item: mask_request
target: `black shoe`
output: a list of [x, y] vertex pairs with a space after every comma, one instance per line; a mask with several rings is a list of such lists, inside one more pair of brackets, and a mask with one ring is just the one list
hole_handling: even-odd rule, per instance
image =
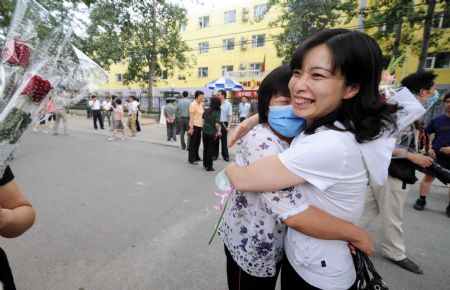
[[172, 139], [175, 141], [177, 141], [177, 139], [175, 138]]
[[450, 204], [449, 204], [446, 209], [446, 214], [449, 219], [450, 217]]
[[385, 258], [404, 269], [417, 274], [423, 274], [423, 270], [416, 264], [409, 259], [407, 258], [402, 259], [404, 260], [396, 261], [392, 260], [388, 258]]
[[202, 159], [200, 158], [198, 158], [197, 161], [202, 161]]
[[170, 141], [170, 138], [167, 138], [167, 141]]
[[208, 168], [206, 168], [206, 171], [214, 171], [216, 170], [212, 167]]
[[228, 158], [224, 158], [224, 161], [229, 162], [231, 160]]
[[424, 210], [425, 204], [426, 206], [426, 201], [420, 198], [418, 199], [417, 199], [415, 204], [414, 205], [414, 209], [421, 211]]
[[214, 160], [212, 161], [215, 161], [219, 158], [216, 156], [215, 155], [212, 159]]
[[182, 150], [186, 150], [186, 148], [181, 148]]
[[198, 162], [197, 161], [191, 162], [189, 160], [189, 163], [194, 165], [198, 165]]

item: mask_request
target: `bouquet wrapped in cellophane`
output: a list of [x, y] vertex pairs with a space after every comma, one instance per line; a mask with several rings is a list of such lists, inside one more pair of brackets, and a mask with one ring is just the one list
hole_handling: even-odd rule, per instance
[[0, 72], [0, 176], [2, 176], [18, 140], [33, 121], [48, 99], [56, 88], [65, 90], [66, 103], [76, 102], [88, 93], [94, 86], [102, 84], [108, 81], [108, 76], [106, 72], [70, 43], [72, 30], [69, 22], [56, 24], [47, 10], [33, 0], [18, 0], [15, 9], [1, 53]]

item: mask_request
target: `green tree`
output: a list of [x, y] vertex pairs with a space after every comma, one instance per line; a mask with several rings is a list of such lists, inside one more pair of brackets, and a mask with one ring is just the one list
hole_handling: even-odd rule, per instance
[[[449, 5], [450, 0], [436, 0], [418, 1], [414, 2], [409, 0], [376, 0], [369, 2], [372, 4], [360, 11], [365, 17], [364, 26], [369, 33], [377, 40], [386, 56], [390, 56], [391, 60], [404, 53], [408, 46], [413, 53], [419, 56], [419, 62], [418, 69], [424, 69], [425, 61], [429, 49], [434, 50], [439, 50], [443, 44], [442, 39], [444, 34], [444, 30], [432, 29], [432, 25], [435, 20], [434, 11], [437, 4]], [[423, 30], [422, 35], [416, 35], [413, 31]]]
[[281, 12], [278, 18], [269, 25], [284, 28], [283, 32], [275, 36], [275, 44], [277, 51], [277, 55], [282, 58], [287, 62], [291, 57], [296, 47], [308, 36], [316, 32], [342, 24], [347, 24], [357, 14], [357, 1], [347, 0], [304, 0], [300, 1], [284, 0], [269, 0], [268, 8], [281, 8]]
[[[138, 1], [128, 0], [104, 0], [95, 2], [90, 16], [91, 23], [87, 30], [88, 37], [83, 42], [83, 47], [91, 57], [104, 67], [108, 67], [114, 62], [128, 60], [127, 70], [123, 77], [124, 84], [134, 83], [145, 84], [151, 94], [154, 85], [163, 72], [171, 75], [175, 68], [184, 69], [189, 66], [189, 60], [187, 56], [188, 46], [181, 38], [180, 25], [187, 22], [185, 9], [180, 7], [165, 0], [142, 0]], [[149, 111], [152, 110], [152, 96], [150, 96], [149, 105]]]

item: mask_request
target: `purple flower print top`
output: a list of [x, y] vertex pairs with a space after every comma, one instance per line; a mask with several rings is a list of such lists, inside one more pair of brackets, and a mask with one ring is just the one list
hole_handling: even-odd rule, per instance
[[[237, 192], [231, 196], [227, 207], [218, 229], [218, 234], [236, 262], [244, 271], [253, 276], [260, 277], [270, 277], [276, 275], [276, 265], [284, 256], [283, 244], [286, 226], [281, 222], [289, 216], [289, 212], [297, 213], [307, 209], [308, 205], [305, 197], [291, 187], [280, 191], [262, 193], [258, 192]], [[236, 163], [240, 166], [246, 166], [264, 157], [281, 153], [289, 147], [288, 143], [278, 138], [267, 125], [258, 124], [244, 137], [240, 148], [236, 156]]]

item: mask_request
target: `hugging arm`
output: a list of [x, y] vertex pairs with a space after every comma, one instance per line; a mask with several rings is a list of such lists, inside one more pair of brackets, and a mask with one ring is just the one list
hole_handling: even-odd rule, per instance
[[0, 235], [7, 238], [13, 238], [19, 236], [27, 230], [33, 225], [35, 218], [35, 212], [28, 200], [22, 195], [15, 181], [13, 180], [0, 187]]

